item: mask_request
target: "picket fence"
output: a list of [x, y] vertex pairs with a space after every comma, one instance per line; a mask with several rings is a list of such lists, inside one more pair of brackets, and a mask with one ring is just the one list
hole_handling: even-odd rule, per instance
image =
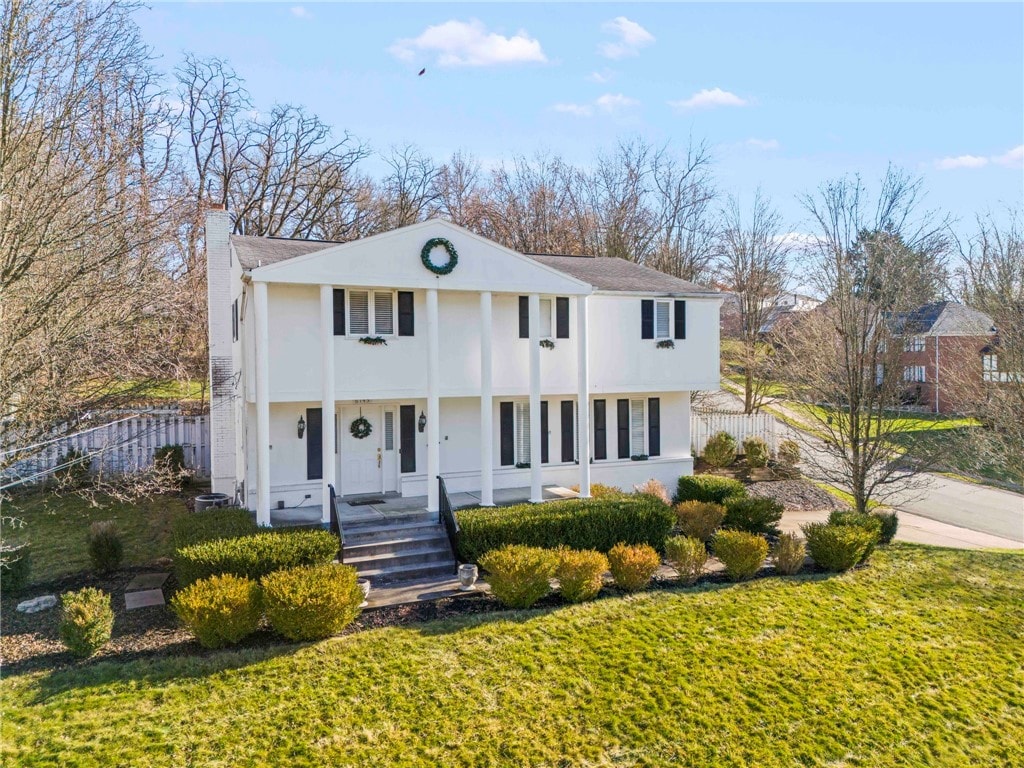
[[694, 456], [701, 456], [708, 441], [713, 435], [724, 431], [731, 435], [736, 441], [738, 449], [742, 452], [742, 442], [749, 437], [760, 437], [767, 443], [773, 452], [777, 449], [777, 423], [775, 418], [768, 413], [747, 414], [731, 412], [697, 409], [692, 409], [691, 414], [691, 443]]
[[88, 428], [51, 442], [42, 447], [29, 458], [17, 462], [3, 470], [4, 485], [44, 478], [50, 471], [61, 466], [62, 458], [72, 449], [90, 457], [90, 472], [112, 475], [132, 473], [152, 464], [154, 452], [165, 445], [182, 445], [184, 453], [185, 465], [198, 477], [210, 477], [210, 424], [208, 415], [187, 416], [172, 414], [149, 414], [120, 418], [96, 427]]

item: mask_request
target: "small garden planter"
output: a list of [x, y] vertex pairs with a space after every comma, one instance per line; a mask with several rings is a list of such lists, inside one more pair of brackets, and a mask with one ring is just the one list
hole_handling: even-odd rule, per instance
[[458, 570], [458, 576], [460, 584], [459, 589], [465, 592], [474, 591], [476, 582], [479, 574], [477, 565], [473, 564], [461, 564]]
[[359, 607], [364, 609], [368, 604], [368, 598], [371, 588], [371, 582], [367, 579], [358, 579], [357, 583], [363, 593], [364, 600]]

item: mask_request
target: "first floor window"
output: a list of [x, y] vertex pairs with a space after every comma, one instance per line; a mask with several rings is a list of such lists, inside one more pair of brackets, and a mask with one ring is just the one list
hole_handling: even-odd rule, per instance
[[904, 370], [904, 381], [908, 382], [921, 383], [925, 382], [925, 366], [906, 366]]
[[645, 438], [646, 434], [645, 425], [645, 401], [642, 399], [632, 399], [630, 402], [630, 446], [631, 456], [646, 454], [645, 443]]
[[531, 460], [530, 431], [530, 413], [529, 402], [516, 402], [515, 407], [515, 464], [529, 464]]

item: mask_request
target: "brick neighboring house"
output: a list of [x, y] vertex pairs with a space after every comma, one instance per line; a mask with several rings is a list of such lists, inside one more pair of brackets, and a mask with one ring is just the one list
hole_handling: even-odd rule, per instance
[[944, 414], [961, 411], [964, 400], [987, 380], [983, 364], [986, 354], [991, 352], [995, 337], [992, 318], [979, 311], [953, 301], [941, 301], [925, 305], [898, 318], [896, 332], [903, 340], [904, 347], [900, 360], [907, 389], [907, 405], [921, 405], [930, 412]]

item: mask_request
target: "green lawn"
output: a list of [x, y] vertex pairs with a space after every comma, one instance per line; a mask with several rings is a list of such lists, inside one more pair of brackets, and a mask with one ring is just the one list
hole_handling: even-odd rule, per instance
[[1024, 734], [1024, 556], [895, 545], [875, 554], [872, 567], [845, 575], [763, 579], [745, 584], [653, 592], [570, 607], [474, 616], [452, 621], [367, 631], [319, 643], [120, 663], [108, 662], [7, 678], [0, 685], [3, 764], [26, 766], [472, 765], [477, 766], [1008, 766], [1019, 760]]
[[148, 563], [159, 557], [171, 555], [170, 537], [171, 523], [176, 516], [185, 513], [185, 503], [177, 496], [162, 496], [129, 504], [106, 498], [99, 499], [99, 508], [75, 494], [37, 494], [3, 502], [2, 514], [23, 520], [24, 526], [4, 530], [4, 539], [13, 543], [32, 542], [32, 564], [30, 581], [43, 582], [90, 568], [86, 543], [88, 528], [93, 521], [115, 520], [122, 534], [125, 547], [124, 562], [129, 565]]

